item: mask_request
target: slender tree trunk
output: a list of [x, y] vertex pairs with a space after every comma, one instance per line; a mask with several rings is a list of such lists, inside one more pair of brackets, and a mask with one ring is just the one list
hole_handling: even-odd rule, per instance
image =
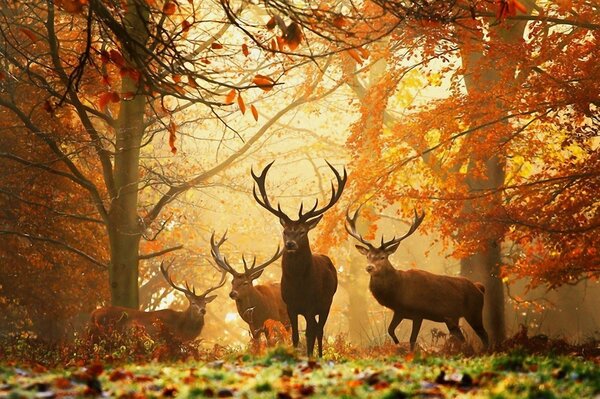
[[[146, 100], [144, 95], [139, 94], [139, 82], [126, 75], [122, 79], [121, 93], [136, 93], [132, 100], [121, 100], [116, 133], [116, 151], [114, 165], [114, 175], [116, 194], [111, 203], [108, 228], [111, 258], [109, 270], [109, 277], [112, 305], [139, 308], [138, 280], [139, 276], [139, 246], [142, 231], [138, 213], [138, 203], [140, 148], [144, 130], [144, 119]], [[147, 43], [147, 11], [137, 8], [134, 1], [129, 1], [125, 18], [127, 31], [140, 43]], [[140, 57], [130, 54], [123, 54], [126, 60]]]

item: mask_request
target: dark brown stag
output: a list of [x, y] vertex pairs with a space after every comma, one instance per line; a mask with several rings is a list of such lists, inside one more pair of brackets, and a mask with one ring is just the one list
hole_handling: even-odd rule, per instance
[[480, 338], [485, 348], [488, 348], [488, 336], [483, 326], [482, 315], [484, 300], [484, 286], [479, 283], [474, 283], [465, 278], [439, 275], [420, 270], [410, 270], [406, 271], [396, 270], [387, 258], [396, 251], [401, 241], [411, 235], [421, 223], [425, 215], [415, 213], [415, 218], [409, 231], [401, 237], [386, 241], [382, 237], [380, 246], [376, 247], [363, 239], [356, 229], [356, 222], [360, 209], [351, 217], [346, 213], [346, 228], [349, 234], [362, 244], [355, 247], [367, 258], [368, 264], [366, 270], [370, 275], [370, 290], [377, 301], [394, 312], [388, 328], [388, 333], [397, 345], [399, 342], [394, 331], [403, 319], [409, 319], [413, 322], [409, 345], [413, 351], [423, 319], [446, 323], [451, 335], [462, 342], [466, 341], [459, 327], [459, 319], [463, 316]]
[[279, 247], [272, 258], [260, 265], [256, 266], [256, 256], [249, 267], [243, 254], [242, 258], [244, 273], [237, 272], [220, 252], [220, 247], [227, 239], [225, 233], [219, 241], [215, 243], [215, 233], [213, 232], [211, 239], [211, 255], [219, 268], [233, 276], [231, 291], [229, 295], [231, 299], [235, 300], [238, 312], [242, 319], [249, 325], [252, 338], [257, 342], [260, 338], [260, 333], [264, 334], [267, 344], [271, 342], [271, 333], [265, 324], [267, 320], [279, 321], [287, 329], [290, 325], [286, 307], [281, 295], [281, 287], [279, 283], [272, 282], [254, 286], [254, 281], [261, 276], [267, 266], [279, 259], [282, 253]]
[[207, 295], [226, 284], [226, 273], [222, 271], [220, 282], [216, 285], [199, 294], [196, 293], [195, 288], [190, 288], [186, 282], [185, 287], [180, 287], [174, 284], [169, 274], [170, 265], [165, 268], [161, 262], [160, 270], [164, 278], [172, 288], [185, 294], [189, 304], [188, 308], [184, 311], [179, 311], [168, 309], [147, 312], [139, 310], [116, 306], [106, 306], [94, 310], [91, 315], [91, 334], [96, 337], [103, 337], [110, 331], [124, 332], [136, 326], [143, 327], [146, 333], [155, 339], [161, 337], [169, 337], [180, 342], [184, 342], [193, 340], [200, 335], [204, 325], [204, 317], [206, 313], [206, 306], [215, 299], [217, 295]]
[[[322, 343], [324, 327], [329, 314], [334, 295], [337, 289], [337, 272], [330, 258], [325, 255], [312, 253], [310, 247], [308, 236], [308, 232], [317, 226], [324, 213], [339, 200], [347, 180], [347, 175], [345, 169], [343, 178], [331, 164], [327, 163], [335, 175], [338, 184], [337, 191], [332, 181], [332, 194], [329, 203], [318, 210], [318, 199], [310, 210], [304, 213], [302, 203], [298, 213], [298, 220], [293, 220], [284, 213], [279, 205], [275, 208], [270, 204], [265, 187], [266, 176], [273, 163], [272, 161], [258, 177], [252, 170], [252, 175], [256, 183], [253, 191], [254, 197], [258, 204], [279, 218], [283, 231], [284, 249], [282, 259], [282, 266], [281, 289], [283, 299], [286, 304], [292, 330], [292, 340], [294, 347], [298, 346], [299, 339], [298, 324], [298, 316], [303, 315], [306, 321], [306, 333], [307, 355], [312, 357], [315, 341], [317, 339], [319, 356], [322, 356]], [[256, 193], [257, 186], [261, 197]]]

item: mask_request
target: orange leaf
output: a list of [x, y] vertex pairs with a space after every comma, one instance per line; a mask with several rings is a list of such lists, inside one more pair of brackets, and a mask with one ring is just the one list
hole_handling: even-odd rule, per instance
[[181, 25], [182, 25], [182, 31], [183, 33], [187, 33], [188, 32], [191, 25], [190, 21], [184, 20]]
[[112, 96], [112, 92], [106, 92], [99, 95], [98, 105], [101, 110], [104, 110], [109, 102], [111, 101]]
[[193, 88], [197, 88], [198, 86], [194, 78], [193, 77], [188, 75], [187, 80], [188, 78], [188, 84]]
[[358, 64], [362, 64], [363, 61], [360, 56], [358, 52], [354, 49], [350, 49], [346, 51], [348, 52], [348, 53]]
[[215, 42], [214, 42], [212, 43], [211, 44], [211, 48], [214, 49], [222, 49], [223, 47], [223, 45], [219, 43]]
[[171, 76], [173, 77], [172, 78], [175, 83], [180, 83], [181, 81], [181, 75], [175, 74]]
[[274, 16], [272, 17], [271, 17], [269, 21], [268, 21], [266, 26], [268, 30], [272, 30], [276, 25], [276, 20]]
[[358, 47], [357, 49], [363, 59], [366, 59], [370, 57], [370, 53], [369, 50], [363, 47]]
[[283, 51], [285, 50], [284, 45], [285, 47], [285, 40], [283, 37], [277, 36], [276, 39], [277, 43], [277, 47], [279, 51]]
[[110, 58], [114, 64], [121, 68], [124, 68], [126, 63], [124, 58], [121, 53], [118, 50], [112, 49], [109, 52]]
[[102, 75], [102, 83], [107, 86], [110, 86], [110, 80], [108, 75]]
[[332, 22], [334, 26], [340, 29], [341, 29], [348, 25], [348, 22], [343, 16], [339, 16], [339, 15], [335, 17]]
[[272, 79], [268, 77], [263, 75], [258, 74], [253, 78], [253, 83], [260, 88], [265, 91], [269, 91], [273, 88], [274, 84], [273, 80]]
[[235, 89], [232, 89], [228, 94], [225, 99], [225, 104], [230, 105], [228, 104], [233, 104], [234, 101], [237, 93]]
[[257, 120], [258, 122], [258, 112], [256, 108], [252, 103], [250, 107], [251, 111], [251, 112], [256, 122]]
[[169, 145], [173, 154], [176, 154], [177, 150], [175, 146], [176, 134], [177, 126], [173, 120], [172, 119], [167, 127], [167, 129], [169, 133]]
[[118, 93], [116, 92], [112, 92], [111, 95], [111, 99], [110, 97], [111, 102], [116, 103], [118, 103], [120, 101], [120, 97]]
[[20, 28], [19, 30], [24, 34], [32, 41], [36, 41], [37, 39], [36, 35], [30, 30], [25, 28]]
[[243, 44], [242, 45], [242, 52], [246, 58], [249, 54], [249, 50], [248, 47], [245, 43]]
[[238, 105], [242, 114], [245, 114], [246, 108], [245, 104], [242, 98], [241, 94], [239, 94], [237, 98]]
[[291, 51], [295, 50], [298, 47], [302, 40], [303, 36], [300, 27], [296, 22], [292, 22], [287, 28], [287, 31], [284, 37], [285, 41]]
[[171, 1], [166, 1], [163, 7], [163, 13], [166, 15], [172, 15], [176, 12], [177, 8], [177, 6], [175, 2]]
[[517, 0], [512, 0], [514, 1], [514, 5], [516, 9], [522, 13], [527, 13], [527, 9], [522, 3]]

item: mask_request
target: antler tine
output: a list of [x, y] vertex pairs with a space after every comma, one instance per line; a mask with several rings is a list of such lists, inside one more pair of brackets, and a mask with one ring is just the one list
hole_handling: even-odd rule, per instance
[[344, 166], [343, 173], [344, 173], [343, 178], [340, 174], [327, 160], [326, 162], [327, 164], [333, 172], [336, 178], [337, 184], [337, 191], [333, 182], [331, 182], [331, 186], [332, 192], [330, 200], [323, 208], [317, 210], [318, 200], [315, 203], [314, 207], [310, 210], [304, 214], [299, 213], [299, 221], [305, 221], [319, 216], [332, 207], [340, 198], [344, 188], [347, 181], [347, 172]]
[[276, 251], [274, 255], [270, 259], [263, 263], [257, 266], [255, 266], [256, 260], [256, 256], [254, 257], [254, 261], [252, 266], [251, 268], [247, 270], [247, 276], [250, 277], [262, 271], [263, 270], [272, 263], [276, 261], [281, 256], [283, 252], [280, 248], [280, 246], [278, 246]]
[[219, 242], [215, 244], [215, 231], [213, 231], [210, 239], [211, 245], [211, 254], [216, 263], [218, 268], [227, 272], [235, 276], [239, 274], [228, 262], [226, 258], [220, 253], [220, 246], [228, 239], [226, 238], [227, 230], [223, 235]]
[[346, 211], [346, 220], [345, 227], [348, 234], [370, 248], [373, 248], [372, 244], [366, 241], [357, 231], [356, 226], [356, 222], [362, 205], [354, 212], [354, 215], [350, 218], [349, 207]]
[[174, 261], [175, 260], [171, 261], [169, 265], [165, 268], [163, 260], [160, 265], [160, 270], [163, 276], [169, 285], [176, 290], [177, 290], [184, 293], [193, 295], [194, 294], [189, 288], [186, 281], [186, 284], [185, 282], [186, 288], [180, 287], [176, 285], [175, 284], [169, 274], [169, 270], [172, 265], [173, 265]]
[[[286, 222], [290, 222], [291, 220], [281, 209], [280, 205], [278, 204], [276, 209], [272, 206], [268, 198], [265, 185], [266, 180], [266, 176], [270, 168], [271, 168], [275, 161], [271, 161], [263, 170], [258, 177], [251, 168], [251, 174], [256, 184], [253, 188], [253, 195], [256, 202], [261, 206], [271, 213], [286, 221]], [[257, 185], [259, 191], [261, 195], [260, 199], [256, 191]]]
[[227, 275], [227, 271], [223, 270], [222, 270], [221, 274], [221, 278], [218, 284], [215, 286], [209, 288], [204, 292], [201, 294], [197, 296], [201, 297], [205, 297], [210, 293], [220, 288], [225, 284]]
[[425, 211], [420, 215], [418, 214], [416, 209], [414, 209], [414, 220], [410, 228], [407, 233], [402, 236], [398, 238], [394, 238], [386, 243], [382, 242], [381, 249], [384, 249], [392, 245], [400, 242], [415, 232], [422, 222], [425, 216]]

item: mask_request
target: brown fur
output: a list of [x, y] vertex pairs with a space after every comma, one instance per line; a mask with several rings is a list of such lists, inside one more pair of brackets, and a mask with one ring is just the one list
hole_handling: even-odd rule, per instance
[[155, 339], [161, 336], [166, 332], [175, 339], [182, 342], [194, 340], [202, 331], [204, 324], [204, 314], [200, 312], [193, 312], [190, 306], [187, 310], [182, 312], [169, 309], [147, 312], [134, 309], [116, 306], [106, 306], [94, 310], [91, 315], [91, 332], [94, 336], [99, 337], [103, 336], [110, 331], [124, 332], [136, 326], [142, 327], [151, 337]]
[[236, 307], [242, 319], [249, 325], [253, 339], [258, 340], [261, 332], [265, 335], [265, 339], [270, 343], [270, 338], [268, 329], [264, 328], [266, 320], [271, 320], [278, 321], [288, 328], [290, 324], [285, 303], [283, 301], [281, 294], [281, 287], [279, 283], [268, 283], [261, 285], [254, 285], [250, 282], [250, 286], [245, 289], [237, 289]]
[[420, 327], [423, 319], [446, 323], [451, 334], [464, 343], [464, 337], [458, 326], [459, 318], [464, 317], [480, 338], [487, 349], [488, 343], [488, 337], [482, 322], [482, 314], [484, 301], [483, 286], [479, 283], [474, 283], [463, 277], [454, 277], [434, 274], [420, 270], [414, 270], [402, 271], [394, 269], [387, 259], [383, 265], [376, 266], [370, 273], [370, 290], [377, 301], [394, 312], [392, 320], [387, 331], [395, 343], [399, 342], [395, 334], [395, 329], [403, 319], [409, 319], [413, 321], [413, 327], [410, 340], [411, 348], [414, 348]]
[[283, 299], [287, 306], [287, 310], [292, 328], [292, 340], [294, 347], [298, 345], [299, 338], [298, 327], [298, 315], [304, 316], [307, 324], [306, 330], [307, 350], [308, 356], [312, 356], [315, 340], [317, 340], [319, 356], [322, 356], [322, 342], [324, 326], [328, 317], [338, 282], [336, 269], [328, 256], [318, 254], [312, 255], [307, 238], [305, 244], [301, 244], [295, 253], [284, 252], [282, 260], [282, 271], [281, 286]]

